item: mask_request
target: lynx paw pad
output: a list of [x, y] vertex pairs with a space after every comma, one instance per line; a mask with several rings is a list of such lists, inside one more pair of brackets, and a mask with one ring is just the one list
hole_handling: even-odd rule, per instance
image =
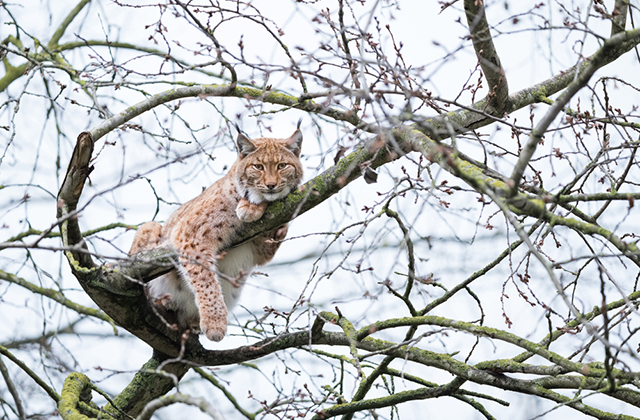
[[200, 329], [205, 335], [209, 340], [218, 342], [222, 340], [226, 333], [227, 326], [225, 321], [225, 323], [216, 325], [210, 324], [211, 325], [206, 325], [203, 323], [200, 324]]
[[236, 208], [236, 214], [238, 218], [242, 221], [247, 223], [255, 221], [261, 218], [266, 208], [268, 203], [264, 202], [265, 203], [256, 204], [252, 203], [245, 199], [241, 199]]
[[275, 241], [281, 242], [285, 239], [288, 232], [288, 227], [287, 223], [276, 230], [271, 238]]

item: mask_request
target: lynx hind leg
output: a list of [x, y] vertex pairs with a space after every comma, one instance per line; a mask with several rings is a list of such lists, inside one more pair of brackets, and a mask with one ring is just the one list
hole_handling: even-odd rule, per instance
[[265, 211], [268, 205], [268, 202], [264, 202], [257, 204], [252, 203], [243, 197], [239, 202], [236, 208], [236, 214], [238, 218], [242, 221], [247, 223], [255, 221], [261, 218]]
[[209, 340], [215, 341], [219, 341], [223, 339], [226, 333], [227, 327], [227, 318], [228, 312], [224, 300], [220, 284], [215, 275], [213, 270], [206, 267], [200, 264], [187, 263], [182, 266], [184, 271], [182, 274], [188, 277], [188, 280], [194, 292], [197, 306], [199, 310], [200, 324], [200, 328]]
[[[168, 273], [161, 276], [147, 283], [147, 292], [150, 299], [160, 311], [164, 318], [171, 323], [176, 322], [181, 331], [189, 329], [195, 332], [199, 332], [199, 312], [195, 302], [195, 297], [193, 293], [183, 277], [177, 270], [173, 270]], [[169, 316], [164, 312], [170, 312]]]
[[139, 227], [134, 238], [129, 254], [131, 256], [143, 251], [149, 250], [157, 247], [160, 243], [162, 226], [157, 222], [147, 222]]
[[255, 251], [255, 261], [257, 265], [263, 265], [269, 262], [274, 256], [288, 232], [288, 224], [284, 224], [284, 225], [274, 230], [269, 232], [264, 236], [254, 239], [253, 243]]

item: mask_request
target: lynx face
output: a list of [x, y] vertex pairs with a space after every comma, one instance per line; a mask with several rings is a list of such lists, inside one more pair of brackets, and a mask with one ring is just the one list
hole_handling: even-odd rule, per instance
[[237, 141], [240, 152], [237, 171], [238, 177], [238, 192], [250, 202], [256, 204], [268, 201], [273, 201], [283, 198], [297, 187], [302, 177], [302, 166], [299, 158], [302, 139], [302, 133], [298, 129], [289, 139], [282, 139], [263, 138], [251, 140], [240, 133]]

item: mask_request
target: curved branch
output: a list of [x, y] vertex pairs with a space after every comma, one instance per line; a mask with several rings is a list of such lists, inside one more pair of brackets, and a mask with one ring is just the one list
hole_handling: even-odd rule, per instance
[[66, 51], [81, 47], [85, 47], [102, 46], [117, 49], [122, 49], [135, 51], [145, 53], [174, 62], [180, 66], [185, 70], [193, 70], [210, 77], [225, 80], [229, 80], [229, 78], [214, 72], [205, 70], [203, 67], [213, 64], [210, 62], [199, 64], [191, 64], [170, 55], [165, 51], [124, 42], [117, 41], [97, 40], [85, 40], [83, 41], [74, 41], [58, 45], [51, 51], [56, 52]]
[[58, 46], [58, 42], [64, 34], [68, 27], [77, 16], [80, 12], [91, 0], [80, 0], [74, 9], [73, 8], [60, 25], [56, 30], [52, 36], [47, 46], [48, 49], [53, 49]]
[[130, 107], [118, 114], [106, 120], [89, 132], [94, 142], [123, 124], [147, 111], [160, 105], [174, 100], [189, 97], [213, 96], [220, 97], [231, 97], [255, 99], [268, 103], [299, 109], [305, 111], [326, 115], [336, 120], [348, 122], [358, 127], [367, 127], [353, 113], [343, 112], [317, 104], [310, 100], [301, 100], [291, 95], [269, 90], [263, 91], [259, 89], [243, 86], [230, 85], [196, 85], [189, 87], [177, 88], [154, 95]]
[[448, 384], [432, 388], [428, 387], [412, 390], [396, 392], [390, 396], [358, 401], [336, 405], [328, 409], [323, 410], [313, 417], [313, 420], [325, 419], [339, 415], [346, 414], [351, 414], [362, 411], [393, 406], [409, 401], [436, 398], [443, 396], [450, 396], [454, 395], [465, 381], [459, 378], [455, 378]]

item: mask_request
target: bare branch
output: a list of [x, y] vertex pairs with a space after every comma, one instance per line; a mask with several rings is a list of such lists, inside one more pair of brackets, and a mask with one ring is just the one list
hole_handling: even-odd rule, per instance
[[592, 76], [596, 71], [607, 63], [606, 57], [620, 45], [629, 42], [637, 42], [640, 38], [640, 30], [636, 30], [618, 34], [605, 41], [603, 46], [590, 58], [588, 66], [581, 71], [574, 82], [570, 84], [567, 88], [554, 103], [547, 112], [542, 120], [536, 126], [532, 132], [529, 140], [521, 152], [519, 159], [513, 170], [509, 182], [511, 190], [511, 196], [515, 195], [519, 187], [522, 176], [535, 151], [537, 146], [553, 121], [575, 94], [587, 84]]
[[136, 419], [139, 420], [149, 420], [158, 409], [177, 403], [181, 403], [194, 406], [200, 409], [204, 413], [209, 415], [213, 420], [224, 420], [224, 418], [220, 412], [211, 404], [202, 398], [194, 397], [185, 394], [177, 393], [171, 395], [160, 397], [149, 402], [144, 409]]
[[18, 392], [9, 374], [8, 370], [1, 357], [0, 358], [0, 372], [3, 377], [8, 389], [14, 400], [17, 413], [20, 420], [26, 420], [26, 417], [22, 401]]
[[496, 49], [493, 43], [488, 23], [486, 17], [486, 12], [484, 1], [478, 0], [465, 0], [464, 5], [467, 22], [470, 30], [470, 34], [479, 63], [487, 80], [489, 91], [487, 98], [489, 99], [488, 104], [492, 108], [489, 113], [500, 117], [505, 106], [509, 95], [507, 79]]

